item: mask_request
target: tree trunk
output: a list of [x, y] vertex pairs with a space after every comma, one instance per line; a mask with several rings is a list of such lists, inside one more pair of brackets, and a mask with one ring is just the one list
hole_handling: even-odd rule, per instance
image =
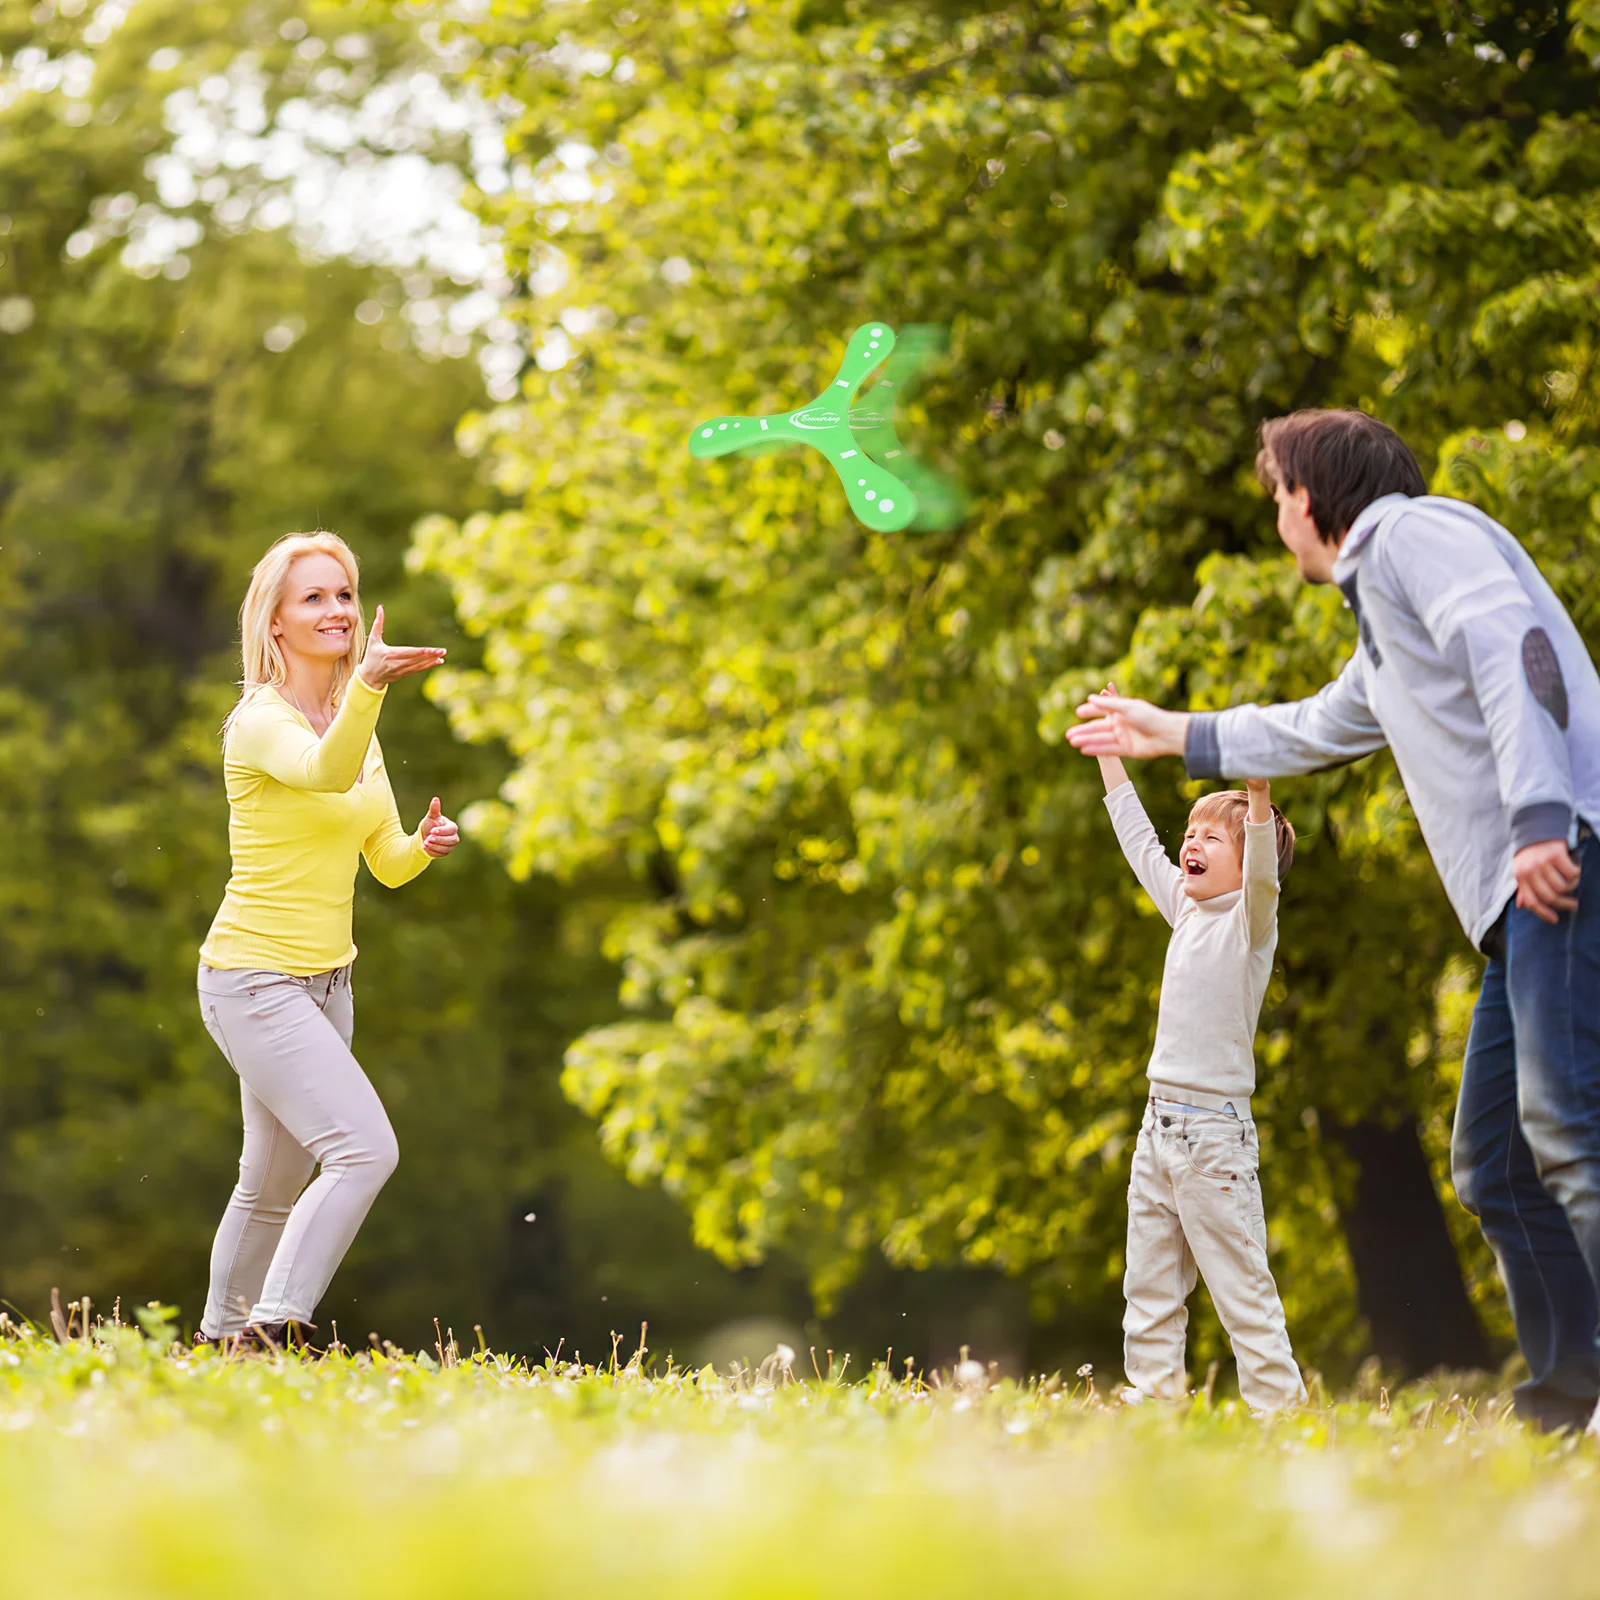
[[1325, 1117], [1324, 1129], [1356, 1166], [1356, 1185], [1340, 1212], [1356, 1276], [1359, 1309], [1370, 1327], [1372, 1348], [1385, 1368], [1412, 1377], [1437, 1367], [1484, 1368], [1496, 1363], [1469, 1298], [1414, 1120], [1406, 1116], [1391, 1128], [1373, 1120], [1344, 1125]]

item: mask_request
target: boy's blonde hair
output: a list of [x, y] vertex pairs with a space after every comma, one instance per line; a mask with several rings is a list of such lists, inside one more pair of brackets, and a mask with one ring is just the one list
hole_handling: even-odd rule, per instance
[[264, 686], [276, 687], [287, 681], [287, 669], [280, 646], [272, 633], [272, 622], [283, 599], [292, 565], [303, 556], [321, 554], [337, 560], [346, 574], [356, 605], [357, 615], [348, 653], [334, 665], [333, 701], [338, 704], [352, 674], [361, 661], [365, 646], [365, 629], [359, 594], [359, 562], [350, 547], [334, 533], [319, 531], [285, 534], [257, 561], [240, 613], [242, 666], [241, 697], [224, 723], [224, 733], [254, 691]]
[[[1249, 806], [1248, 792], [1241, 790], [1228, 790], [1203, 796], [1191, 809], [1189, 824], [1214, 821], [1221, 823], [1226, 828], [1242, 855], [1245, 823]], [[1278, 877], [1280, 882], [1286, 877], [1293, 862], [1295, 835], [1292, 825], [1275, 804], [1270, 808], [1275, 826]]]

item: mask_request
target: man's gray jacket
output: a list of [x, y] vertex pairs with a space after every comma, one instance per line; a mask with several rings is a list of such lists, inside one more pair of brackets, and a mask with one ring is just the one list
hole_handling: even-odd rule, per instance
[[1191, 777], [1268, 777], [1307, 773], [1390, 746], [1417, 819], [1452, 904], [1474, 944], [1479, 946], [1515, 891], [1512, 855], [1527, 844], [1559, 838], [1575, 843], [1579, 821], [1600, 826], [1600, 679], [1572, 620], [1530, 557], [1505, 529], [1465, 501], [1394, 494], [1375, 500], [1354, 521], [1337, 558], [1333, 576], [1356, 613], [1361, 641], [1339, 677], [1310, 699], [1278, 706], [1244, 706], [1191, 717], [1185, 756]]

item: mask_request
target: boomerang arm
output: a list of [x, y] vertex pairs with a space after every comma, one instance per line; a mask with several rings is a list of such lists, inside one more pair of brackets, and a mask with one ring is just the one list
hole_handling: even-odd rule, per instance
[[696, 425], [689, 440], [691, 456], [702, 459], [714, 458], [764, 442], [809, 442], [807, 433], [791, 425], [786, 416], [770, 417], [729, 417], [712, 418]]
[[854, 392], [871, 372], [888, 358], [895, 345], [895, 332], [885, 323], [867, 323], [852, 334], [839, 370], [827, 389], [812, 402], [811, 406], [834, 405], [843, 411]]
[[956, 482], [940, 470], [916, 458], [901, 442], [895, 423], [902, 404], [916, 386], [924, 369], [945, 352], [947, 341], [943, 330], [924, 324], [914, 324], [900, 330], [893, 356], [885, 363], [876, 385], [859, 396], [858, 406], [850, 412], [853, 437], [875, 462], [892, 473], [915, 495], [917, 509], [912, 528], [942, 532], [959, 525], [965, 514], [965, 497]]
[[[853, 438], [874, 460], [898, 476], [897, 461], [905, 455], [895, 427], [892, 410], [896, 400], [894, 385], [885, 377], [866, 395], [864, 402], [851, 411], [848, 421]], [[869, 416], [873, 419], [869, 423], [864, 419]]]
[[846, 426], [841, 425], [820, 440], [818, 446], [836, 472], [857, 518], [867, 526], [879, 531], [896, 531], [909, 525], [918, 510], [915, 494], [900, 480], [868, 456]]

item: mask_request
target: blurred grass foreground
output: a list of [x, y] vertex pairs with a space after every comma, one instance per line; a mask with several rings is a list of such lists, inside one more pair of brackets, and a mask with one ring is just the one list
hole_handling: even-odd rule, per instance
[[326, 1357], [225, 1358], [171, 1344], [167, 1324], [151, 1318], [146, 1331], [108, 1325], [62, 1343], [10, 1323], [0, 1328], [0, 1535], [9, 1586], [23, 1594], [58, 1586], [137, 1597], [332, 1595], [505, 1596], [629, 1593], [669, 1596], [1238, 1595], [1524, 1594], [1535, 1570], [1541, 1597], [1592, 1595], [1600, 1561], [1600, 1452], [1592, 1442], [1542, 1440], [1512, 1421], [1500, 1400], [1426, 1384], [1257, 1423], [1233, 1401], [1167, 1410], [1107, 1403], [1088, 1376], [999, 1383], [976, 1361], [944, 1374], [898, 1376], [882, 1363], [856, 1380], [787, 1351], [727, 1374], [664, 1367], [642, 1352], [595, 1367], [552, 1357], [536, 1367], [440, 1339], [434, 1355], [376, 1348]]

